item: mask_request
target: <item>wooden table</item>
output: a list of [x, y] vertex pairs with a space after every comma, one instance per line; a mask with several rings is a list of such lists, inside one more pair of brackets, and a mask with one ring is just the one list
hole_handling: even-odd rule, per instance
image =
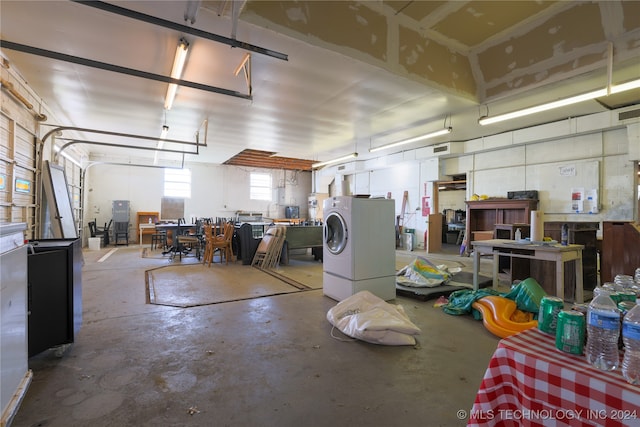
[[154, 224], [140, 224], [139, 227], [139, 244], [142, 245], [143, 231], [143, 230], [148, 229], [156, 229], [156, 225]]
[[585, 356], [565, 353], [555, 348], [555, 338], [532, 328], [499, 341], [480, 386], [472, 409], [462, 414], [467, 416], [468, 426], [528, 426], [543, 427], [552, 426], [575, 427], [592, 426], [615, 427], [640, 425], [640, 386], [628, 384], [619, 371], [602, 371], [589, 365]]
[[473, 286], [476, 291], [479, 287], [479, 277], [480, 255], [493, 255], [493, 288], [497, 289], [498, 283], [499, 258], [502, 256], [555, 262], [556, 295], [564, 300], [564, 263], [575, 260], [575, 273], [576, 279], [575, 302], [583, 303], [583, 283], [582, 252], [585, 246], [572, 244], [564, 246], [559, 244], [522, 244], [513, 240], [499, 239], [490, 240], [472, 241], [473, 251]]

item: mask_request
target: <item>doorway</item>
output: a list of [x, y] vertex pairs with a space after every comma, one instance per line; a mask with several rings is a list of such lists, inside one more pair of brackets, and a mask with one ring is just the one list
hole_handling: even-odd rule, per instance
[[465, 202], [466, 198], [466, 174], [452, 175], [450, 180], [438, 182], [438, 210], [443, 213], [442, 230], [442, 243], [453, 244], [459, 245], [461, 240], [460, 237], [463, 233], [465, 228], [466, 208]]

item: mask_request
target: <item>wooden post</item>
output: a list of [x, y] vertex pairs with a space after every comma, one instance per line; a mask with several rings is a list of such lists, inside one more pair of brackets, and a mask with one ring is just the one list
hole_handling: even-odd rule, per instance
[[440, 251], [442, 246], [442, 227], [443, 215], [439, 213], [438, 190], [438, 182], [430, 182], [430, 188], [432, 205], [431, 210], [433, 213], [427, 216], [427, 240], [425, 243], [425, 249], [427, 253], [432, 253]]

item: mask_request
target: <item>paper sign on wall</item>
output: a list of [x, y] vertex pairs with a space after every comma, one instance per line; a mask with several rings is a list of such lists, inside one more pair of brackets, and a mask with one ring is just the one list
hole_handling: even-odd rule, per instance
[[599, 212], [598, 206], [598, 193], [597, 189], [591, 189], [586, 192], [585, 196], [586, 198], [584, 207], [586, 212], [591, 214], [595, 214]]
[[430, 197], [428, 196], [424, 196], [422, 199], [422, 216], [426, 216], [430, 215], [430, 208], [429, 201]]
[[571, 188], [571, 210], [574, 212], [579, 213], [584, 211], [584, 188]]
[[587, 213], [594, 214], [599, 212], [598, 207], [598, 193], [597, 189], [592, 189], [586, 190], [583, 188], [571, 188], [571, 211], [578, 213]]

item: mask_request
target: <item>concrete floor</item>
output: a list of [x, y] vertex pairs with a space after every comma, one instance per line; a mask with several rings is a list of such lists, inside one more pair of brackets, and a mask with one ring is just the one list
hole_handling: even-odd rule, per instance
[[[326, 426], [466, 426], [466, 412], [471, 408], [479, 385], [499, 339], [470, 316], [451, 316], [427, 302], [397, 296], [395, 303], [402, 305], [413, 322], [423, 330], [417, 346], [396, 347], [375, 345], [359, 341], [346, 342], [332, 338], [326, 312], [337, 303], [317, 290], [181, 309], [145, 303], [145, 270], [168, 264], [168, 259], [140, 257], [140, 246], [121, 247], [103, 262], [97, 261], [112, 248], [86, 252], [83, 273], [83, 325], [75, 341], [61, 357], [50, 349], [28, 360], [34, 378], [12, 425], [16, 427], [35, 426]], [[472, 259], [458, 256], [456, 246], [433, 256], [454, 260], [470, 272]], [[397, 264], [403, 265], [424, 252], [397, 252]], [[491, 260], [482, 260], [481, 272], [490, 276]], [[226, 268], [218, 263], [210, 268]]]

